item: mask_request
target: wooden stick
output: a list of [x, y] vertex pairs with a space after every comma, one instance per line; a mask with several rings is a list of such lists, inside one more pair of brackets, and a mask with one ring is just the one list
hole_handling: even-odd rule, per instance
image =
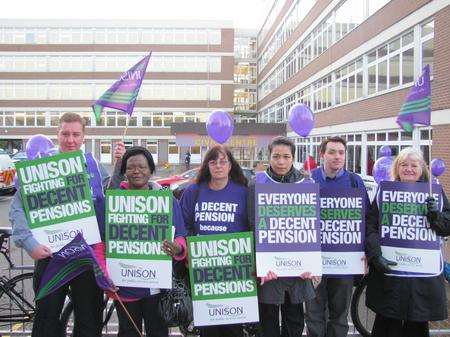
[[117, 292], [115, 293], [116, 297], [116, 298], [120, 304], [131, 322], [138, 333], [140, 337], [144, 337], [143, 336], [141, 332], [138, 328], [136, 324], [132, 318], [128, 311], [124, 305]]
[[129, 123], [130, 116], [129, 116], [127, 112], [126, 124], [122, 138], [122, 142], [124, 142], [126, 133], [127, 133], [127, 131]]

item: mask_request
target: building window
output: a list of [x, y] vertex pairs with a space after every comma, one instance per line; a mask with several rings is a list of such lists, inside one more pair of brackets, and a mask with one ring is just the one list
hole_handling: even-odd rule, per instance
[[427, 63], [430, 67], [430, 75], [434, 74], [433, 73], [434, 63], [434, 21], [429, 21], [421, 26], [421, 47], [422, 69]]

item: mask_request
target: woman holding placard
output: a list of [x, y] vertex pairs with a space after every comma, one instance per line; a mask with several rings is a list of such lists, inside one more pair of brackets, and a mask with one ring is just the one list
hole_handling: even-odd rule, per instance
[[[142, 330], [142, 321], [144, 321], [146, 336], [157, 337], [168, 337], [168, 328], [161, 317], [158, 311], [158, 303], [161, 292], [160, 289], [148, 288], [124, 287], [120, 287], [117, 293], [125, 307], [128, 313], [123, 309], [122, 304], [115, 300], [115, 305], [119, 321], [119, 328], [118, 337], [129, 337], [140, 336], [135, 328]], [[155, 166], [152, 155], [146, 148], [140, 147], [132, 147], [126, 151], [122, 158], [118, 155], [115, 173], [112, 178], [111, 188], [117, 188], [129, 190], [156, 190], [161, 188], [158, 184], [149, 181], [155, 170]], [[163, 244], [163, 249], [165, 253], [173, 257], [177, 260], [183, 260], [186, 256], [186, 243], [185, 239], [186, 233], [180, 207], [176, 199], [173, 198], [172, 209], [173, 214], [172, 222], [175, 229], [175, 239], [173, 242], [165, 240]], [[126, 181], [120, 181], [122, 176], [126, 177]], [[116, 294], [112, 294], [111, 298], [116, 298]], [[133, 319], [133, 323], [128, 315]]]
[[[183, 194], [180, 203], [186, 227], [190, 235], [205, 235], [231, 233], [248, 231], [247, 210], [247, 181], [239, 165], [229, 150], [225, 146], [218, 145], [211, 148], [206, 154], [199, 171], [195, 184], [189, 186]], [[201, 327], [201, 337], [243, 337], [243, 330], [241, 325], [222, 325]]]
[[[370, 267], [366, 297], [367, 306], [377, 314], [371, 336], [380, 337], [418, 337], [429, 336], [428, 321], [448, 319], [446, 293], [442, 271], [434, 273], [415, 272], [413, 268], [410, 272], [405, 270], [413, 258], [417, 269], [421, 264], [419, 254], [425, 249], [413, 249], [413, 239], [417, 239], [418, 235], [409, 235], [400, 239], [399, 233], [402, 226], [407, 226], [408, 234], [420, 232], [423, 239], [435, 237], [434, 244], [438, 245], [433, 259], [439, 259], [440, 237], [450, 235], [450, 206], [446, 196], [442, 190], [442, 206], [439, 208], [437, 199], [428, 197], [421, 202], [408, 197], [408, 191], [420, 191], [420, 187], [425, 191], [409, 195], [429, 195], [427, 184], [430, 178], [428, 169], [421, 153], [413, 148], [405, 148], [398, 155], [392, 165], [391, 175], [394, 181], [406, 184], [388, 182], [382, 183], [367, 218], [366, 241], [366, 253]], [[409, 220], [408, 224], [400, 223], [398, 219], [408, 219], [415, 215], [414, 221], [415, 225]], [[442, 267], [442, 256], [440, 261], [427, 261]], [[390, 221], [389, 212], [395, 213]], [[424, 212], [413, 212], [414, 208]], [[417, 248], [424, 247], [419, 244]], [[389, 197], [391, 202], [387, 203]]]

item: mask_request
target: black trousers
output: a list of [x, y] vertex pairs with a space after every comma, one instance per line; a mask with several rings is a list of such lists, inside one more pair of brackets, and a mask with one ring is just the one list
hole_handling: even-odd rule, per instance
[[[142, 321], [144, 321], [145, 331], [147, 337], [168, 337], [168, 328], [160, 316], [157, 308], [160, 294], [134, 301], [128, 302], [123, 302], [123, 303], [136, 325], [142, 333]], [[119, 322], [119, 328], [118, 337], [140, 337], [129, 318], [118, 301], [115, 301], [115, 305]]]
[[420, 322], [404, 321], [385, 317], [377, 313], [371, 335], [373, 337], [429, 337], [429, 329], [428, 322]]
[[[261, 337], [299, 337], [302, 335], [304, 328], [304, 316], [303, 305], [302, 303], [296, 304], [291, 304], [289, 297], [286, 292], [285, 299], [285, 303], [280, 305], [259, 303], [260, 329]], [[282, 321], [280, 332], [280, 324], [279, 319], [280, 309]]]
[[200, 337], [244, 337], [242, 325], [238, 324], [236, 325], [226, 325], [212, 326], [204, 327], [200, 328]]
[[[75, 278], [65, 285], [49, 295], [36, 302], [36, 308], [32, 331], [32, 337], [60, 337], [62, 328], [60, 321], [60, 317], [67, 293], [70, 287], [74, 309], [74, 322], [73, 337], [94, 337], [101, 336], [102, 322], [103, 291], [97, 286], [94, 275], [92, 271], [86, 271]], [[36, 261], [36, 264], [33, 279], [33, 285], [35, 293], [37, 293], [40, 281], [47, 266], [51, 258]]]
[[335, 278], [323, 276], [320, 284], [316, 289], [316, 297], [306, 303], [306, 324], [309, 337], [346, 337], [349, 329], [348, 320], [348, 315], [353, 287], [353, 278]]

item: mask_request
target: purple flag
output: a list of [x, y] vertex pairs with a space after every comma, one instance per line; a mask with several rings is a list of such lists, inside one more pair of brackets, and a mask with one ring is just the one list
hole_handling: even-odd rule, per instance
[[126, 112], [130, 117], [132, 113], [137, 99], [137, 98], [146, 70], [151, 54], [150, 53], [130, 69], [121, 75], [120, 79], [113, 84], [92, 106], [97, 122], [99, 122], [102, 110], [105, 106]]
[[54, 253], [52, 258], [45, 271], [40, 283], [38, 293], [35, 300], [37, 301], [50, 294], [76, 277], [85, 271], [89, 270], [93, 270], [97, 284], [102, 290], [114, 291], [114, 284], [104, 273], [101, 268], [92, 248], [85, 241], [80, 232], [73, 240], [56, 253]]
[[428, 64], [423, 68], [423, 72], [409, 92], [396, 120], [398, 125], [406, 131], [411, 132], [416, 124], [420, 124], [429, 126], [431, 123], [431, 95], [430, 72], [430, 68]]

